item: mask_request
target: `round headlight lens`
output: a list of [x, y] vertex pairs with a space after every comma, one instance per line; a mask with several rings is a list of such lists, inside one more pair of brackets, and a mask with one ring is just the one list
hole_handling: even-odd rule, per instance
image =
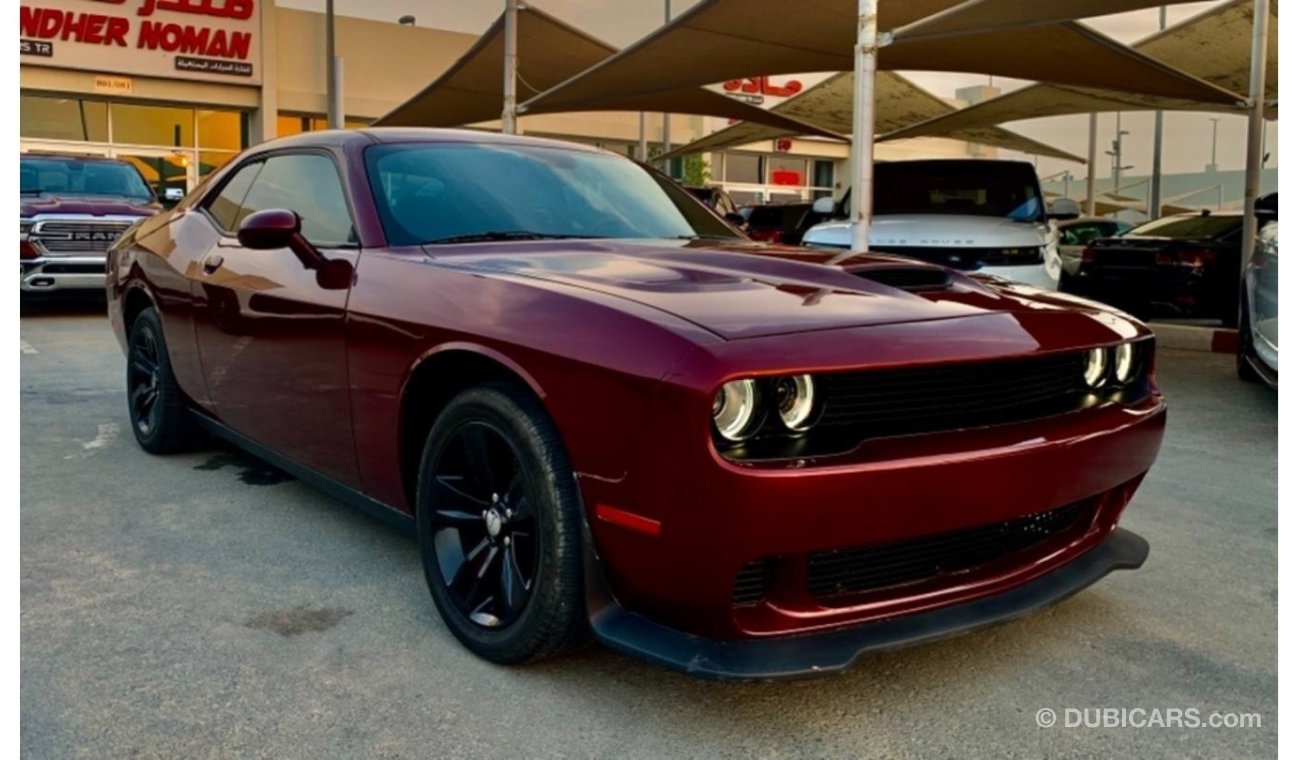
[[1130, 383], [1136, 375], [1137, 365], [1135, 351], [1132, 343], [1123, 343], [1115, 348], [1114, 362], [1116, 379], [1121, 383]]
[[1101, 348], [1095, 348], [1088, 351], [1084, 371], [1084, 380], [1089, 387], [1098, 388], [1104, 383], [1106, 374], [1107, 356], [1106, 351]]
[[812, 376], [806, 375], [778, 378], [774, 387], [776, 405], [781, 419], [788, 429], [798, 432], [806, 430], [811, 424], [814, 407], [814, 389]]
[[728, 382], [716, 393], [713, 404], [713, 417], [718, 433], [728, 440], [737, 441], [743, 440], [752, 433], [757, 413], [757, 390], [755, 381], [750, 379]]

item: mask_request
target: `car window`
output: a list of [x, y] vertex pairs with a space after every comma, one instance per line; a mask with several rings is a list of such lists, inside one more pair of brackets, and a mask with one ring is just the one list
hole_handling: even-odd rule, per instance
[[1085, 245], [1095, 239], [1109, 233], [1101, 226], [1094, 224], [1079, 224], [1066, 227], [1061, 230], [1062, 236], [1061, 243], [1067, 245]]
[[1222, 216], [1196, 215], [1171, 217], [1155, 220], [1133, 228], [1128, 234], [1134, 236], [1146, 236], [1195, 239], [1214, 238], [1235, 232], [1239, 235], [1243, 219], [1239, 216]]
[[20, 192], [25, 195], [61, 194], [122, 197], [143, 200], [153, 200], [154, 195], [138, 170], [131, 164], [118, 161], [85, 160], [74, 157], [33, 157], [25, 156], [20, 159]]
[[624, 159], [607, 154], [559, 147], [511, 144], [414, 143], [371, 146], [366, 151], [366, 162], [385, 234], [393, 245], [412, 245], [491, 233], [511, 233], [561, 237], [634, 238], [668, 238], [700, 235], [736, 237], [734, 231], [715, 215], [700, 206], [675, 182]]
[[204, 207], [221, 229], [234, 232], [242, 203], [263, 164], [258, 161], [239, 167], [230, 179], [224, 185], [221, 190], [209, 199]]
[[266, 209], [283, 208], [296, 212], [302, 219], [302, 234], [309, 241], [319, 246], [341, 245], [355, 242], [350, 212], [344, 195], [340, 177], [333, 159], [319, 154], [290, 154], [272, 156], [265, 161], [262, 170], [257, 175], [242, 204], [235, 222], [239, 223], [250, 214]]

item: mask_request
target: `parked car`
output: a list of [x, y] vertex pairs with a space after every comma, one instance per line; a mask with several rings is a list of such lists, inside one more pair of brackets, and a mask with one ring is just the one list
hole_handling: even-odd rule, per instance
[[1121, 236], [1132, 228], [1132, 224], [1118, 219], [1085, 217], [1058, 222], [1057, 226], [1059, 237], [1058, 250], [1061, 261], [1061, 272], [1059, 280], [1059, 289], [1066, 292], [1071, 292], [1074, 277], [1078, 274], [1083, 248], [1095, 239]]
[[752, 240], [799, 245], [806, 229], [802, 226], [813, 205], [809, 203], [796, 203], [794, 204], [768, 204], [743, 207], [740, 211], [746, 222], [743, 228]]
[[1262, 380], [1276, 388], [1278, 375], [1278, 199], [1276, 192], [1257, 200], [1255, 214], [1262, 224], [1257, 236], [1254, 256], [1245, 268], [1240, 298], [1239, 334], [1237, 358], [1238, 375], [1249, 382]]
[[[1057, 289], [1057, 232], [1051, 225], [1034, 165], [1020, 160], [932, 160], [876, 162], [869, 247], [872, 252], [896, 254], [967, 271], [984, 273], [1049, 290]], [[851, 244], [852, 223], [848, 221], [851, 193], [846, 193], [838, 204], [826, 197], [813, 204], [818, 213], [831, 214], [838, 220], [813, 226], [804, 236], [805, 246], [847, 250]], [[1067, 219], [1078, 215], [1077, 203], [1060, 201], [1050, 218]]]
[[1081, 255], [1078, 277], [1072, 280], [1071, 291], [1116, 306], [1145, 319], [1161, 309], [1189, 317], [1214, 318], [1231, 327], [1237, 325], [1242, 237], [1242, 212], [1204, 212], [1169, 216], [1134, 227], [1122, 236], [1096, 239], [1087, 245]]
[[700, 676], [772, 678], [841, 670], [866, 651], [924, 642], [1027, 614], [1146, 558], [1147, 543], [1116, 524], [1160, 447], [1166, 411], [1153, 371], [1151, 332], [1118, 312], [918, 262], [866, 255], [832, 266], [832, 254], [748, 241], [663, 175], [595, 148], [548, 140], [456, 130], [366, 129], [309, 133], [264, 143], [240, 155], [176, 208], [132, 228], [109, 256], [109, 317], [125, 353], [129, 425], [142, 448], [158, 455], [186, 449], [206, 429], [334, 495], [415, 531], [432, 600], [450, 631], [472, 651], [496, 663], [516, 663], [558, 652], [591, 634], [614, 648]]
[[90, 156], [34, 153], [23, 153], [20, 157], [20, 286], [23, 294], [76, 291], [96, 293], [104, 291], [106, 250], [135, 221], [159, 212], [160, 205], [140, 172], [128, 162]]

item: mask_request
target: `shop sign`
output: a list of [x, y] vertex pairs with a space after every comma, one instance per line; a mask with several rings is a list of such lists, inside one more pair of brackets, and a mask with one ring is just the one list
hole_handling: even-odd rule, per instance
[[730, 80], [723, 83], [723, 89], [726, 94], [754, 105], [763, 105], [768, 97], [787, 98], [799, 93], [803, 88], [802, 82], [798, 80], [789, 80], [783, 84], [777, 84], [766, 76], [741, 79]]
[[26, 0], [20, 7], [20, 57], [22, 62], [38, 65], [159, 77], [228, 81], [233, 78], [248, 84], [260, 83], [260, 13], [263, 0]]
[[803, 173], [795, 170], [773, 170], [771, 173], [771, 184], [782, 186], [801, 186], [804, 184], [803, 177]]
[[94, 76], [93, 88], [95, 92], [121, 95], [123, 94], [130, 95], [133, 91], [133, 80], [129, 79], [131, 78], [99, 75]]

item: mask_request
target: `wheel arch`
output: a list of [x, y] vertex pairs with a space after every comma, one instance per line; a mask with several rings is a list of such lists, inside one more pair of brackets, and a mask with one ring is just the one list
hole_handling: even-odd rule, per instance
[[403, 491], [412, 507], [416, 507], [416, 485], [424, 443], [437, 416], [456, 395], [469, 388], [494, 381], [512, 383], [528, 390], [546, 407], [546, 393], [536, 379], [516, 362], [496, 350], [477, 344], [465, 342], [454, 342], [439, 346], [425, 353], [412, 365], [402, 385], [399, 400], [399, 451]]
[[143, 285], [136, 282], [128, 287], [122, 297], [122, 322], [125, 335], [129, 336], [133, 324], [138, 315], [146, 309], [156, 305], [152, 296]]

